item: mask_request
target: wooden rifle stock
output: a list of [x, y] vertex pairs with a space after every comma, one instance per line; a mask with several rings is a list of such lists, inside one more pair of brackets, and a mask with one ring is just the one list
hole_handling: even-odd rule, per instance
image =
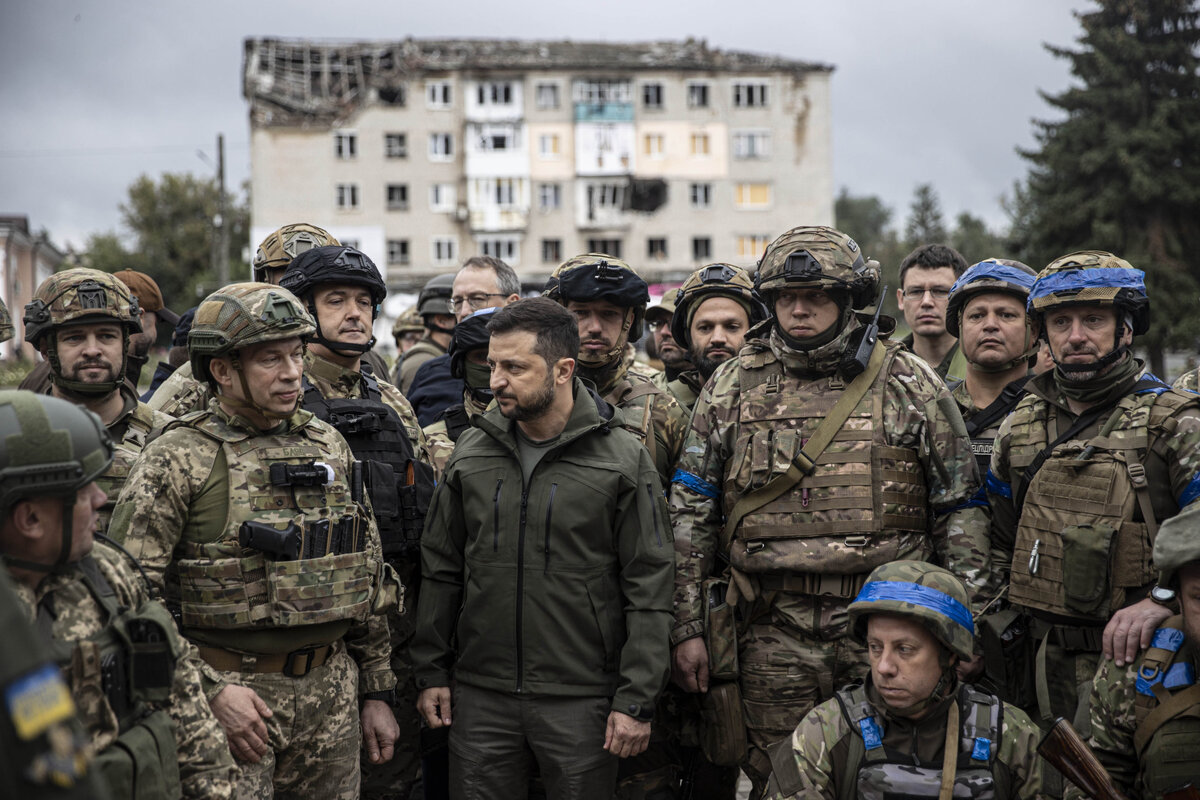
[[1072, 726], [1065, 718], [1059, 717], [1048, 733], [1044, 736], [1037, 749], [1040, 755], [1080, 789], [1095, 800], [1126, 800], [1125, 796], [1114, 786], [1110, 776]]

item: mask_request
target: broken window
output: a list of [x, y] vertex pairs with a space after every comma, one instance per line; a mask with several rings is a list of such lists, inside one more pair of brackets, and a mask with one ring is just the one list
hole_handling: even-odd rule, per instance
[[385, 133], [385, 158], [407, 158], [407, 138], [405, 133]]
[[452, 87], [450, 82], [446, 81], [431, 81], [426, 83], [427, 99], [427, 107], [432, 108], [449, 108], [452, 103]]
[[647, 109], [663, 109], [663, 84], [656, 82], [652, 83], [645, 83], [642, 87], [642, 95], [643, 107]]
[[667, 239], [660, 237], [652, 237], [647, 240], [647, 255], [649, 259], [658, 260], [665, 260], [667, 256]]
[[553, 238], [551, 239], [541, 239], [541, 249], [542, 261], [545, 263], [559, 263], [562, 259], [562, 239]]
[[435, 264], [441, 266], [452, 265], [456, 263], [457, 259], [457, 242], [455, 238], [451, 237], [434, 237], [432, 240], [432, 255]]

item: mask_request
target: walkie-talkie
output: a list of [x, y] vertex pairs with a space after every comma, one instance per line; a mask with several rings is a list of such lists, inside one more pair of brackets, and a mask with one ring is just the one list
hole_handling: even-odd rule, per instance
[[887, 289], [884, 284], [879, 297], [876, 310], [870, 323], [864, 327], [863, 332], [856, 349], [852, 356], [848, 354], [843, 359], [840, 370], [844, 379], [848, 381], [852, 380], [865, 371], [878, 338], [879, 332], [879, 320]]

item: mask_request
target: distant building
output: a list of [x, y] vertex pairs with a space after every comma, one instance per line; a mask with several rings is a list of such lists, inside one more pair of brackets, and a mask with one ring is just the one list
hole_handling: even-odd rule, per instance
[[792, 225], [833, 223], [830, 66], [771, 56], [716, 50], [697, 40], [627, 44], [545, 41], [408, 39], [394, 42], [340, 42], [251, 38], [245, 41], [244, 93], [250, 104], [252, 177], [252, 235], [255, 243], [283, 223], [309, 221], [360, 247], [386, 268], [391, 286], [409, 289], [479, 253], [499, 256], [534, 284], [569, 255], [597, 250], [621, 257], [655, 280], [675, 280], [711, 260], [752, 266], [772, 238]]
[[6, 358], [18, 356], [33, 358], [35, 351], [23, 341], [24, 332], [22, 321], [25, 305], [32, 299], [34, 291], [43, 281], [57, 270], [67, 256], [50, 242], [45, 233], [31, 234], [28, 217], [20, 215], [0, 215], [0, 293], [13, 319], [16, 330], [15, 338], [0, 346], [0, 352]]

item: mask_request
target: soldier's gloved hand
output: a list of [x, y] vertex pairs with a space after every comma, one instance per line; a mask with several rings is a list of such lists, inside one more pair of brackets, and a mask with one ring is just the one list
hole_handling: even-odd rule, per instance
[[417, 709], [432, 730], [451, 725], [451, 692], [449, 687], [431, 687], [421, 691], [417, 701]]
[[1117, 611], [1109, 621], [1104, 630], [1102, 644], [1104, 657], [1114, 659], [1116, 666], [1121, 667], [1133, 662], [1140, 650], [1149, 647], [1155, 631], [1161, 623], [1172, 615], [1170, 609], [1146, 598], [1136, 603]]
[[211, 708], [219, 723], [225, 730], [231, 753], [236, 759], [250, 763], [258, 763], [269, 749], [269, 737], [265, 719], [272, 717], [272, 711], [253, 689], [229, 683], [212, 699]]
[[676, 684], [688, 692], [697, 693], [707, 691], [709, 682], [709, 668], [707, 648], [702, 637], [695, 637], [679, 643], [674, 649], [672, 655], [672, 677]]
[[641, 754], [648, 747], [651, 731], [651, 723], [647, 721], [640, 721], [629, 715], [616, 711], [611, 711], [608, 717], [604, 749], [621, 758], [628, 758]]
[[399, 727], [390, 706], [385, 701], [368, 699], [364, 701], [360, 715], [364, 747], [372, 764], [381, 764], [390, 761], [394, 753], [394, 744], [399, 734]]

